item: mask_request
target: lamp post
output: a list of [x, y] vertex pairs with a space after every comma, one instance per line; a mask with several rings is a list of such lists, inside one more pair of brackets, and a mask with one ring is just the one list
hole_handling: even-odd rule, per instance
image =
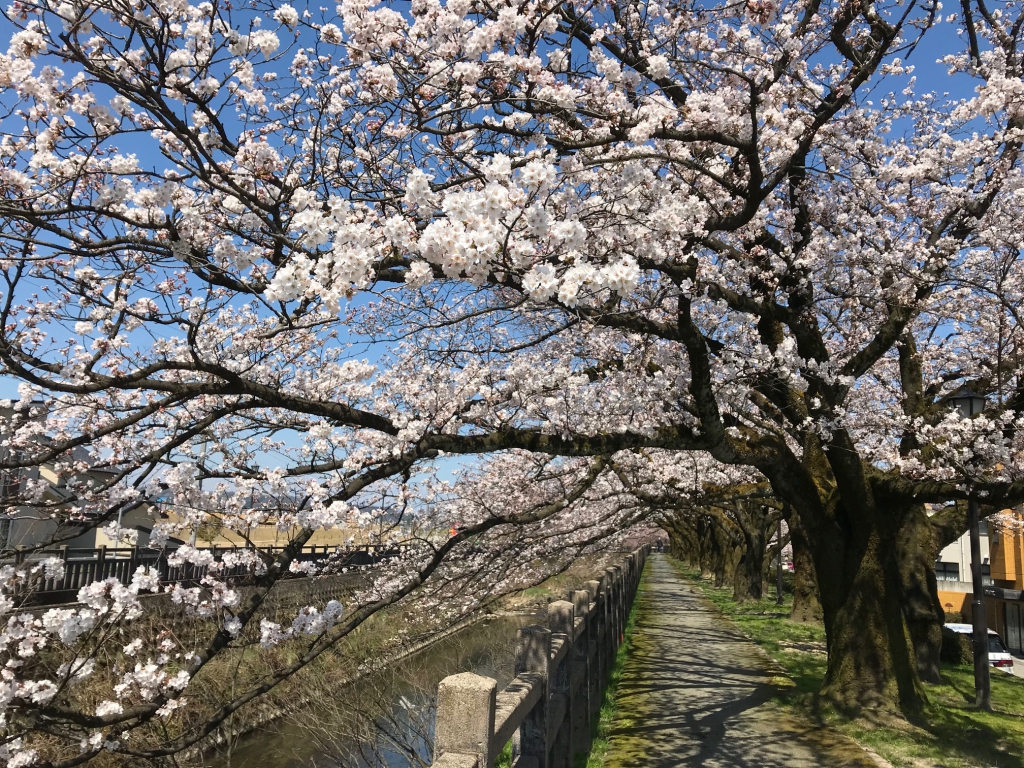
[[783, 604], [783, 577], [782, 554], [782, 518], [780, 517], [777, 527], [777, 537], [778, 549], [776, 565], [776, 583], [777, 597], [776, 602], [779, 606]]
[[[991, 711], [989, 654], [987, 619], [984, 604], [984, 589], [980, 548], [979, 517], [978, 502], [970, 495], [968, 501], [968, 521], [971, 552], [973, 651], [976, 705], [979, 709]], [[967, 388], [962, 388], [950, 397], [949, 401], [964, 419], [968, 419], [983, 411], [985, 406], [985, 398]]]

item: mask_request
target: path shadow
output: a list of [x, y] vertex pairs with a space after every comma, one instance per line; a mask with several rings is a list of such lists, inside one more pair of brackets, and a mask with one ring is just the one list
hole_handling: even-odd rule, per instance
[[650, 569], [628, 658], [616, 697], [619, 714], [610, 731], [606, 768], [675, 768], [679, 766], [717, 768], [867, 768], [874, 765], [857, 745], [807, 721], [802, 722], [782, 712], [773, 701], [783, 689], [775, 685], [758, 649], [735, 628], [723, 624], [661, 556], [650, 558]]

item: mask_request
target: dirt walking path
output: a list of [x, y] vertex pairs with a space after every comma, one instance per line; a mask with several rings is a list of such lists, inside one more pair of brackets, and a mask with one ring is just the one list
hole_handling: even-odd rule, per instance
[[876, 764], [856, 744], [839, 735], [782, 712], [772, 699], [777, 690], [762, 653], [734, 627], [726, 622], [680, 576], [664, 555], [654, 554], [649, 558], [631, 650], [618, 691], [617, 715], [611, 728], [605, 768], [671, 768], [682, 766], [718, 768], [875, 768]]

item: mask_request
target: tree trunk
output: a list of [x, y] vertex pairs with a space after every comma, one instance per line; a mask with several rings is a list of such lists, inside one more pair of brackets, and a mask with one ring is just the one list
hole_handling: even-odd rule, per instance
[[715, 587], [722, 587], [729, 584], [735, 585], [740, 567], [740, 562], [744, 553], [736, 538], [727, 530], [721, 520], [715, 519], [713, 524], [714, 533], [721, 559], [721, 576], [717, 571]]
[[697, 549], [701, 579], [706, 580], [712, 579], [714, 574], [713, 557], [713, 545], [711, 526], [710, 520], [706, 517], [700, 517], [696, 523], [697, 535]]
[[738, 602], [749, 600], [760, 601], [763, 596], [763, 574], [765, 555], [765, 536], [762, 527], [757, 520], [743, 520], [740, 525], [744, 541], [742, 554], [737, 564], [734, 580], [734, 599]]
[[793, 508], [813, 560], [826, 635], [828, 665], [820, 696], [845, 714], [856, 715], [865, 709], [917, 715], [926, 702], [903, 609], [898, 544], [908, 521], [905, 509], [885, 507], [885, 500], [876, 497], [867, 465], [862, 461], [851, 438], [842, 430], [836, 430], [826, 447], [814, 435], [808, 436], [799, 468], [793, 466], [769, 476], [776, 493]]
[[713, 567], [714, 585], [717, 589], [726, 585], [727, 564], [726, 551], [722, 548], [720, 539], [717, 532], [713, 532], [712, 537], [714, 541]]
[[917, 505], [906, 513], [907, 520], [904, 531], [898, 542], [898, 557], [900, 568], [903, 610], [915, 655], [918, 672], [924, 682], [941, 683], [940, 656], [942, 637], [942, 628], [945, 618], [943, 607], [938, 597], [934, 565], [942, 546], [929, 522], [923, 505]]
[[727, 551], [722, 544], [722, 536], [717, 523], [709, 516], [705, 516], [700, 523], [701, 569], [701, 579], [713, 579], [713, 583], [716, 588], [721, 588], [726, 583], [727, 567], [726, 557]]
[[737, 564], [734, 577], [734, 599], [738, 602], [744, 602], [748, 600], [760, 601], [763, 596], [763, 589], [762, 566], [764, 553], [762, 549], [759, 556], [751, 549], [746, 549], [742, 554]]
[[791, 512], [787, 519], [793, 553], [794, 575], [794, 595], [790, 618], [793, 622], [806, 623], [820, 623], [824, 617], [818, 594], [817, 578], [815, 574], [813, 560], [805, 534], [800, 524], [799, 517], [795, 512]]
[[842, 539], [824, 540], [818, 535], [808, 535], [818, 581], [828, 648], [828, 667], [821, 694], [843, 713], [855, 714], [865, 709], [899, 711], [908, 714], [920, 712], [925, 699], [902, 605], [901, 577], [897, 549], [903, 526], [900, 516], [881, 512], [865, 499], [858, 499], [853, 511], [839, 510], [837, 517], [848, 531]]
[[669, 536], [669, 554], [680, 560], [685, 560], [690, 568], [699, 568], [699, 550], [696, 531], [692, 525], [687, 525], [685, 521], [677, 518], [668, 518], [663, 521], [662, 526]]

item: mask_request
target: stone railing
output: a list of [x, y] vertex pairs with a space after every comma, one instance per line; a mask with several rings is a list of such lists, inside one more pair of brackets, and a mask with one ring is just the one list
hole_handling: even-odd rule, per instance
[[583, 589], [570, 591], [568, 600], [548, 604], [548, 626], [529, 626], [519, 629], [515, 679], [499, 693], [495, 680], [468, 672], [443, 679], [438, 689], [433, 768], [490, 768], [509, 740], [513, 742], [513, 768], [572, 768], [575, 755], [589, 753], [592, 719], [596, 714], [617, 653], [650, 546], [644, 546], [627, 556], [621, 565], [606, 569], [601, 581], [588, 581]]

